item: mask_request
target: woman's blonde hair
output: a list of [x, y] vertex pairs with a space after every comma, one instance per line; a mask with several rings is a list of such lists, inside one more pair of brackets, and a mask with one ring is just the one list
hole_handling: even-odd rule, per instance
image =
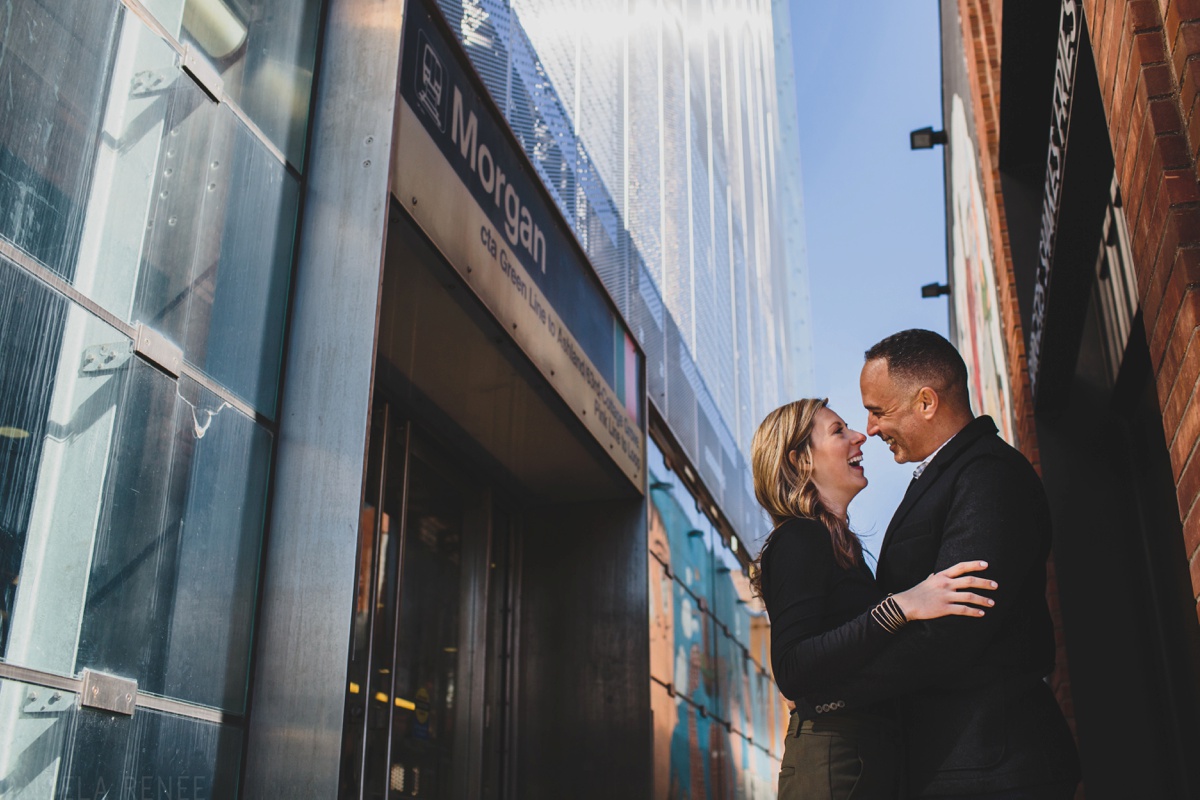
[[[861, 562], [862, 548], [858, 537], [850, 530], [847, 522], [826, 509], [812, 480], [813, 466], [811, 447], [816, 413], [827, 406], [828, 400], [810, 398], [791, 402], [769, 413], [755, 432], [751, 447], [751, 457], [755, 494], [758, 501], [770, 516], [776, 528], [791, 518], [808, 518], [821, 522], [830, 532], [836, 562], [845, 570]], [[761, 559], [774, 534], [774, 530], [764, 544], [755, 563], [751, 581], [754, 591], [761, 596]]]

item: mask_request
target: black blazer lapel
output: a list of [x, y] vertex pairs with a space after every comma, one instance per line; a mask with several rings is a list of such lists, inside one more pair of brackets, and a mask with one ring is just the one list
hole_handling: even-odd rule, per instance
[[895, 532], [901, 525], [910, 511], [920, 499], [937, 481], [958, 456], [983, 436], [996, 433], [997, 429], [993, 420], [988, 416], [982, 416], [973, 420], [951, 439], [934, 458], [918, 478], [911, 481], [905, 495], [890, 522], [880, 547], [879, 558], [881, 562]]
[[911, 509], [935, 481], [935, 479], [940, 472], [940, 466], [936, 471], [932, 461], [919, 478], [912, 480], [901, 502], [891, 519], [880, 547], [879, 560], [882, 561], [895, 532], [900, 526]]

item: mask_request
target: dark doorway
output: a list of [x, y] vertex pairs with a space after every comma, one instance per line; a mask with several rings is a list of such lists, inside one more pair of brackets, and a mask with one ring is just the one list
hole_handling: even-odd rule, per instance
[[344, 798], [497, 798], [505, 780], [509, 687], [510, 623], [514, 592], [510, 557], [510, 516], [494, 506], [493, 492], [441, 446], [398, 415], [394, 404], [383, 400], [374, 409], [369, 455], [367, 496], [360, 523], [358, 574], [346, 701], [340, 797]]

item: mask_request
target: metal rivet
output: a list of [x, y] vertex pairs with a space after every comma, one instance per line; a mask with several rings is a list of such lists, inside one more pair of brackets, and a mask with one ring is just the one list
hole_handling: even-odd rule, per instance
[[368, 168], [371, 164], [371, 160], [367, 159], [368, 160], [364, 160], [363, 165], [364, 168]]

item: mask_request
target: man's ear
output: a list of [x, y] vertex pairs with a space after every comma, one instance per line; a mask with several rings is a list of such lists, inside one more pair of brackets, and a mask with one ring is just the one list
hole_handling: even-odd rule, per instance
[[916, 398], [916, 409], [919, 414], [928, 421], [932, 419], [936, 412], [940, 404], [940, 399], [936, 391], [932, 387], [924, 386], [918, 392]]

